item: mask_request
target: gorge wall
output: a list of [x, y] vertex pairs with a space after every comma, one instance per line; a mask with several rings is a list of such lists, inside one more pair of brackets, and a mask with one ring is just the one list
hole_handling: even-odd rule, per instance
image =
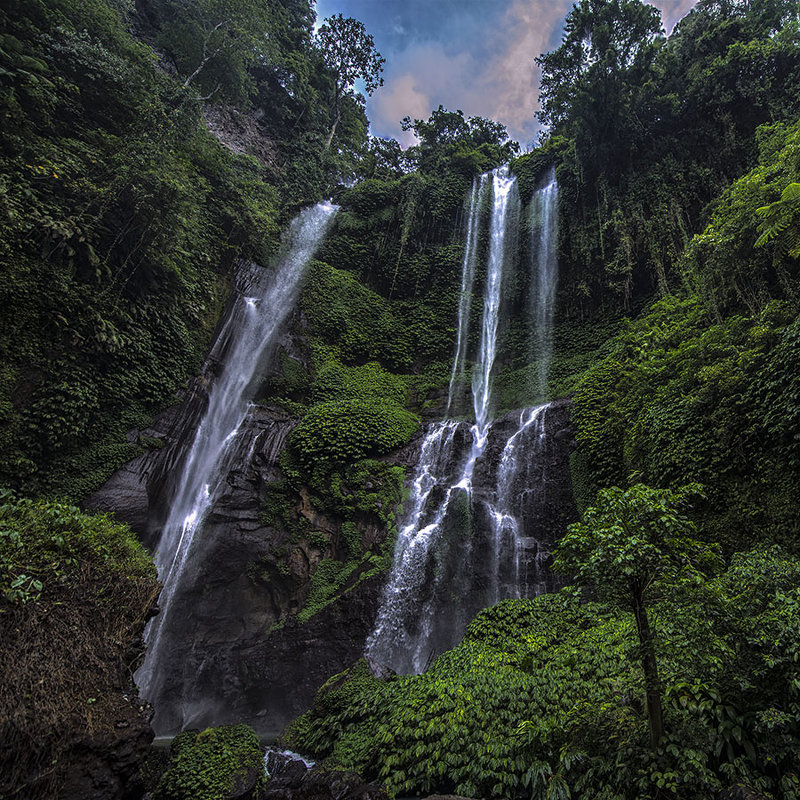
[[[128, 464], [86, 501], [88, 507], [112, 511], [132, 525], [155, 551], [164, 582], [160, 613], [149, 630], [150, 653], [137, 678], [156, 711], [154, 726], [158, 733], [244, 720], [266, 735], [274, 734], [309, 705], [319, 685], [367, 651], [374, 661], [404, 671], [420, 671], [436, 653], [453, 646], [476, 611], [503, 598], [533, 595], [555, 586], [545, 566], [551, 548], [575, 513], [569, 469], [571, 435], [567, 402], [508, 412], [495, 419], [495, 363], [503, 361], [499, 335], [509, 324], [511, 284], [518, 279], [519, 204], [513, 178], [506, 168], [481, 178], [469, 196], [456, 354], [447, 400], [472, 397], [474, 422], [432, 423], [405, 445], [379, 457], [379, 469], [399, 468], [408, 478], [428, 472], [429, 442], [447, 431], [447, 450], [423, 499], [410, 481], [408, 498], [395, 515], [400, 532], [392, 575], [387, 577], [394, 537], [393, 513], [343, 513], [314, 497], [314, 485], [285, 487], [293, 469], [291, 440], [298, 419], [268, 397], [247, 374], [239, 382], [262, 401], [240, 404], [239, 416], [223, 430], [201, 433], [211, 423], [219, 428], [220, 411], [213, 411], [234, 371], [243, 369], [231, 325], [248, 325], [252, 278], [242, 278], [205, 367], [183, 403], [162, 415], [150, 428], [133, 436], [162, 445]], [[313, 371], [313, 325], [301, 311], [290, 325], [275, 325], [276, 342], [255, 349], [249, 369], [266, 386], [281, 380], [289, 363]], [[534, 261], [530, 274], [530, 293], [552, 307], [552, 217], [537, 198], [530, 206]], [[402, 577], [402, 543], [418, 534], [424, 514], [437, 516], [436, 533], [425, 546], [426, 559], [413, 563], [414, 578]], [[552, 309], [534, 309], [531, 338], [540, 343], [551, 338]], [[407, 643], [385, 633], [397, 625], [420, 640], [413, 660], [398, 657]], [[205, 473], [195, 450], [211, 438], [220, 454]], [[472, 316], [465, 301], [474, 292], [485, 297]], [[547, 374], [547, 355], [540, 351], [536, 375]], [[466, 367], [473, 373], [471, 390], [460, 388]], [[541, 264], [550, 270], [550, 285], [542, 289]], [[274, 313], [266, 301], [258, 311], [268, 321]], [[472, 330], [481, 331], [474, 362]], [[240, 277], [257, 268], [241, 266]]]

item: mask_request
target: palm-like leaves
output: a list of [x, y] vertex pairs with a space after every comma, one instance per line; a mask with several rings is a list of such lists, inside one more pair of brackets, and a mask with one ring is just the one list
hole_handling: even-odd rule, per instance
[[760, 235], [755, 243], [755, 247], [763, 247], [772, 242], [776, 242], [775, 259], [779, 260], [787, 256], [794, 258], [800, 257], [800, 212], [800, 183], [795, 182], [789, 184], [783, 191], [780, 199], [770, 204], [756, 209], [756, 214], [763, 219], [759, 227]]

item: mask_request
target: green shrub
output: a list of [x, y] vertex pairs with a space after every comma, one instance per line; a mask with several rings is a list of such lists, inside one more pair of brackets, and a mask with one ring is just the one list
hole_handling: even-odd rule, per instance
[[184, 732], [175, 737], [171, 746], [171, 760], [154, 793], [155, 800], [219, 800], [224, 797], [235, 796], [251, 782], [255, 784], [257, 790], [263, 788], [266, 782], [263, 759], [264, 755], [257, 734], [245, 724], [210, 728], [200, 732]]
[[652, 623], [658, 630], [658, 661], [665, 694], [666, 739], [657, 751], [650, 750], [634, 616], [595, 602], [585, 603], [571, 589], [529, 600], [508, 600], [477, 614], [459, 646], [439, 656], [423, 675], [375, 679], [364, 661], [328, 681], [318, 693], [312, 709], [289, 725], [284, 742], [331, 764], [379, 779], [397, 794], [456, 793], [467, 796], [548, 798], [556, 784], [578, 797], [604, 797], [631, 800], [658, 796], [664, 787], [686, 800], [704, 800], [734, 783], [756, 786], [785, 800], [796, 798], [800, 717], [792, 684], [798, 677], [797, 647], [800, 618], [797, 583], [800, 578], [800, 560], [773, 546], [739, 554], [722, 575], [664, 596], [653, 606]]
[[137, 697], [131, 674], [145, 621], [159, 590], [154, 565], [129, 528], [105, 514], [88, 515], [65, 503], [16, 499], [8, 490], [0, 490], [0, 637], [4, 654], [0, 661], [0, 690], [7, 708], [0, 720], [0, 736], [4, 744], [0, 756], [0, 794], [8, 796], [35, 785], [36, 796], [55, 797], [75, 763], [74, 749], [101, 731], [112, 731], [123, 713], [122, 708]]
[[[117, 580], [154, 582], [155, 569], [149, 557], [128, 526], [114, 521], [113, 517], [105, 514], [87, 515], [74, 506], [59, 502], [17, 499], [8, 490], [0, 490], [0, 591], [10, 602], [24, 602], [37, 599], [44, 593], [51, 596], [71, 589], [83, 582], [86, 574], [92, 573], [102, 586], [111, 586]], [[104, 593], [98, 588], [98, 597]]]
[[709, 487], [709, 499], [701, 515], [707, 537], [722, 543], [729, 552], [746, 547], [755, 539], [778, 541], [795, 548], [799, 532], [790, 484], [798, 480], [800, 465], [796, 443], [789, 431], [796, 412], [796, 388], [788, 376], [798, 358], [797, 325], [792, 305], [774, 300], [755, 317], [732, 316], [715, 323], [698, 299], [668, 297], [660, 301], [616, 339], [611, 353], [588, 369], [577, 385], [572, 412], [577, 441], [585, 466], [590, 498], [600, 487], [645, 481], [664, 488], [697, 481]]
[[383, 400], [351, 399], [347, 400], [332, 400], [316, 404], [311, 408], [291, 434], [291, 443], [298, 453], [301, 463], [309, 470], [322, 463], [333, 465], [343, 465], [355, 462], [369, 456], [383, 455], [407, 443], [420, 424], [414, 415], [395, 404]]

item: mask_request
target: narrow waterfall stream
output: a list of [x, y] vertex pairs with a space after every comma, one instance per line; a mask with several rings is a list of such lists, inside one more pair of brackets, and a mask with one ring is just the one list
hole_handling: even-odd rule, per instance
[[155, 559], [163, 589], [159, 598], [160, 612], [151, 622], [146, 632], [148, 646], [145, 660], [135, 677], [143, 697], [156, 705], [165, 677], [165, 655], [169, 652], [172, 634], [180, 628], [180, 620], [172, 620], [172, 603], [184, 584], [192, 581], [191, 559], [196, 540], [230, 469], [230, 455], [235, 452], [255, 389], [254, 382], [264, 368], [283, 326], [294, 307], [305, 270], [329, 228], [339, 207], [321, 203], [303, 211], [291, 224], [274, 270], [268, 270], [252, 265], [239, 276], [239, 292], [208, 359], [221, 366], [220, 374], [212, 380], [208, 395], [208, 404], [187, 454], [178, 468], [177, 487], [157, 545]]
[[558, 226], [558, 186], [553, 168], [550, 173], [546, 185], [534, 194], [530, 205], [531, 249], [531, 266], [529, 311], [532, 327], [530, 350], [531, 361], [537, 364], [537, 381], [534, 388], [542, 398], [546, 395], [548, 374], [552, 354], [555, 295], [558, 273], [557, 248]]
[[478, 257], [478, 247], [481, 216], [489, 175], [484, 174], [474, 179], [468, 210], [468, 219], [465, 249], [462, 265], [462, 277], [458, 313], [458, 331], [456, 348], [450, 380], [446, 413], [449, 416], [456, 386], [463, 382], [466, 353], [466, 343], [472, 300], [472, 294]]
[[[422, 672], [433, 655], [455, 645], [475, 611], [506, 598], [530, 596], [553, 587], [545, 566], [549, 553], [536, 536], [535, 523], [546, 495], [547, 476], [542, 455], [547, 446], [545, 426], [549, 405], [540, 405], [494, 420], [492, 393], [504, 275], [510, 269], [510, 244], [517, 229], [520, 203], [515, 178], [506, 166], [474, 181], [469, 202], [458, 314], [458, 331], [447, 404], [449, 414], [464, 378], [472, 292], [480, 256], [480, 240], [487, 194], [491, 191], [480, 345], [471, 373], [473, 424], [448, 419], [431, 425], [423, 439], [405, 518], [399, 527], [393, 570], [386, 585], [374, 630], [365, 644], [368, 657], [401, 673]], [[553, 308], [557, 271], [557, 188], [554, 177], [534, 195], [531, 204], [533, 234], [530, 283], [532, 346], [537, 364], [538, 386], [531, 388], [536, 396], [545, 396], [552, 340]]]

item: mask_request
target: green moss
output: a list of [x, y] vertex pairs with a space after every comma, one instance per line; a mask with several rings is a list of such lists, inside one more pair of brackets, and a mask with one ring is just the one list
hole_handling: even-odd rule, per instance
[[379, 400], [354, 400], [328, 400], [313, 406], [291, 434], [291, 445], [296, 451], [303, 466], [309, 470], [322, 464], [337, 465], [349, 464], [369, 456], [383, 455], [407, 443], [419, 425], [417, 418], [404, 409], [394, 404]]
[[263, 764], [263, 752], [257, 734], [246, 725], [234, 725], [207, 729], [201, 732], [182, 732], [172, 741], [170, 765], [162, 776], [154, 793], [155, 800], [218, 800], [222, 797], [235, 796], [253, 779], [258, 792], [266, 783]]
[[354, 523], [350, 521], [342, 522], [340, 533], [341, 543], [345, 552], [351, 557], [357, 557], [363, 552], [362, 543], [362, 533]]
[[335, 597], [339, 595], [346, 582], [360, 566], [358, 561], [343, 562], [333, 559], [326, 558], [319, 562], [311, 578], [307, 599], [303, 608], [297, 616], [299, 622], [305, 622], [329, 604]]
[[336, 349], [338, 357], [346, 364], [356, 364], [374, 360], [388, 368], [402, 370], [409, 367], [414, 359], [413, 347], [414, 343], [411, 332], [401, 319], [393, 313], [391, 305], [386, 299], [363, 285], [350, 273], [329, 266], [321, 262], [314, 262], [305, 281], [300, 303], [309, 320], [312, 334]]

